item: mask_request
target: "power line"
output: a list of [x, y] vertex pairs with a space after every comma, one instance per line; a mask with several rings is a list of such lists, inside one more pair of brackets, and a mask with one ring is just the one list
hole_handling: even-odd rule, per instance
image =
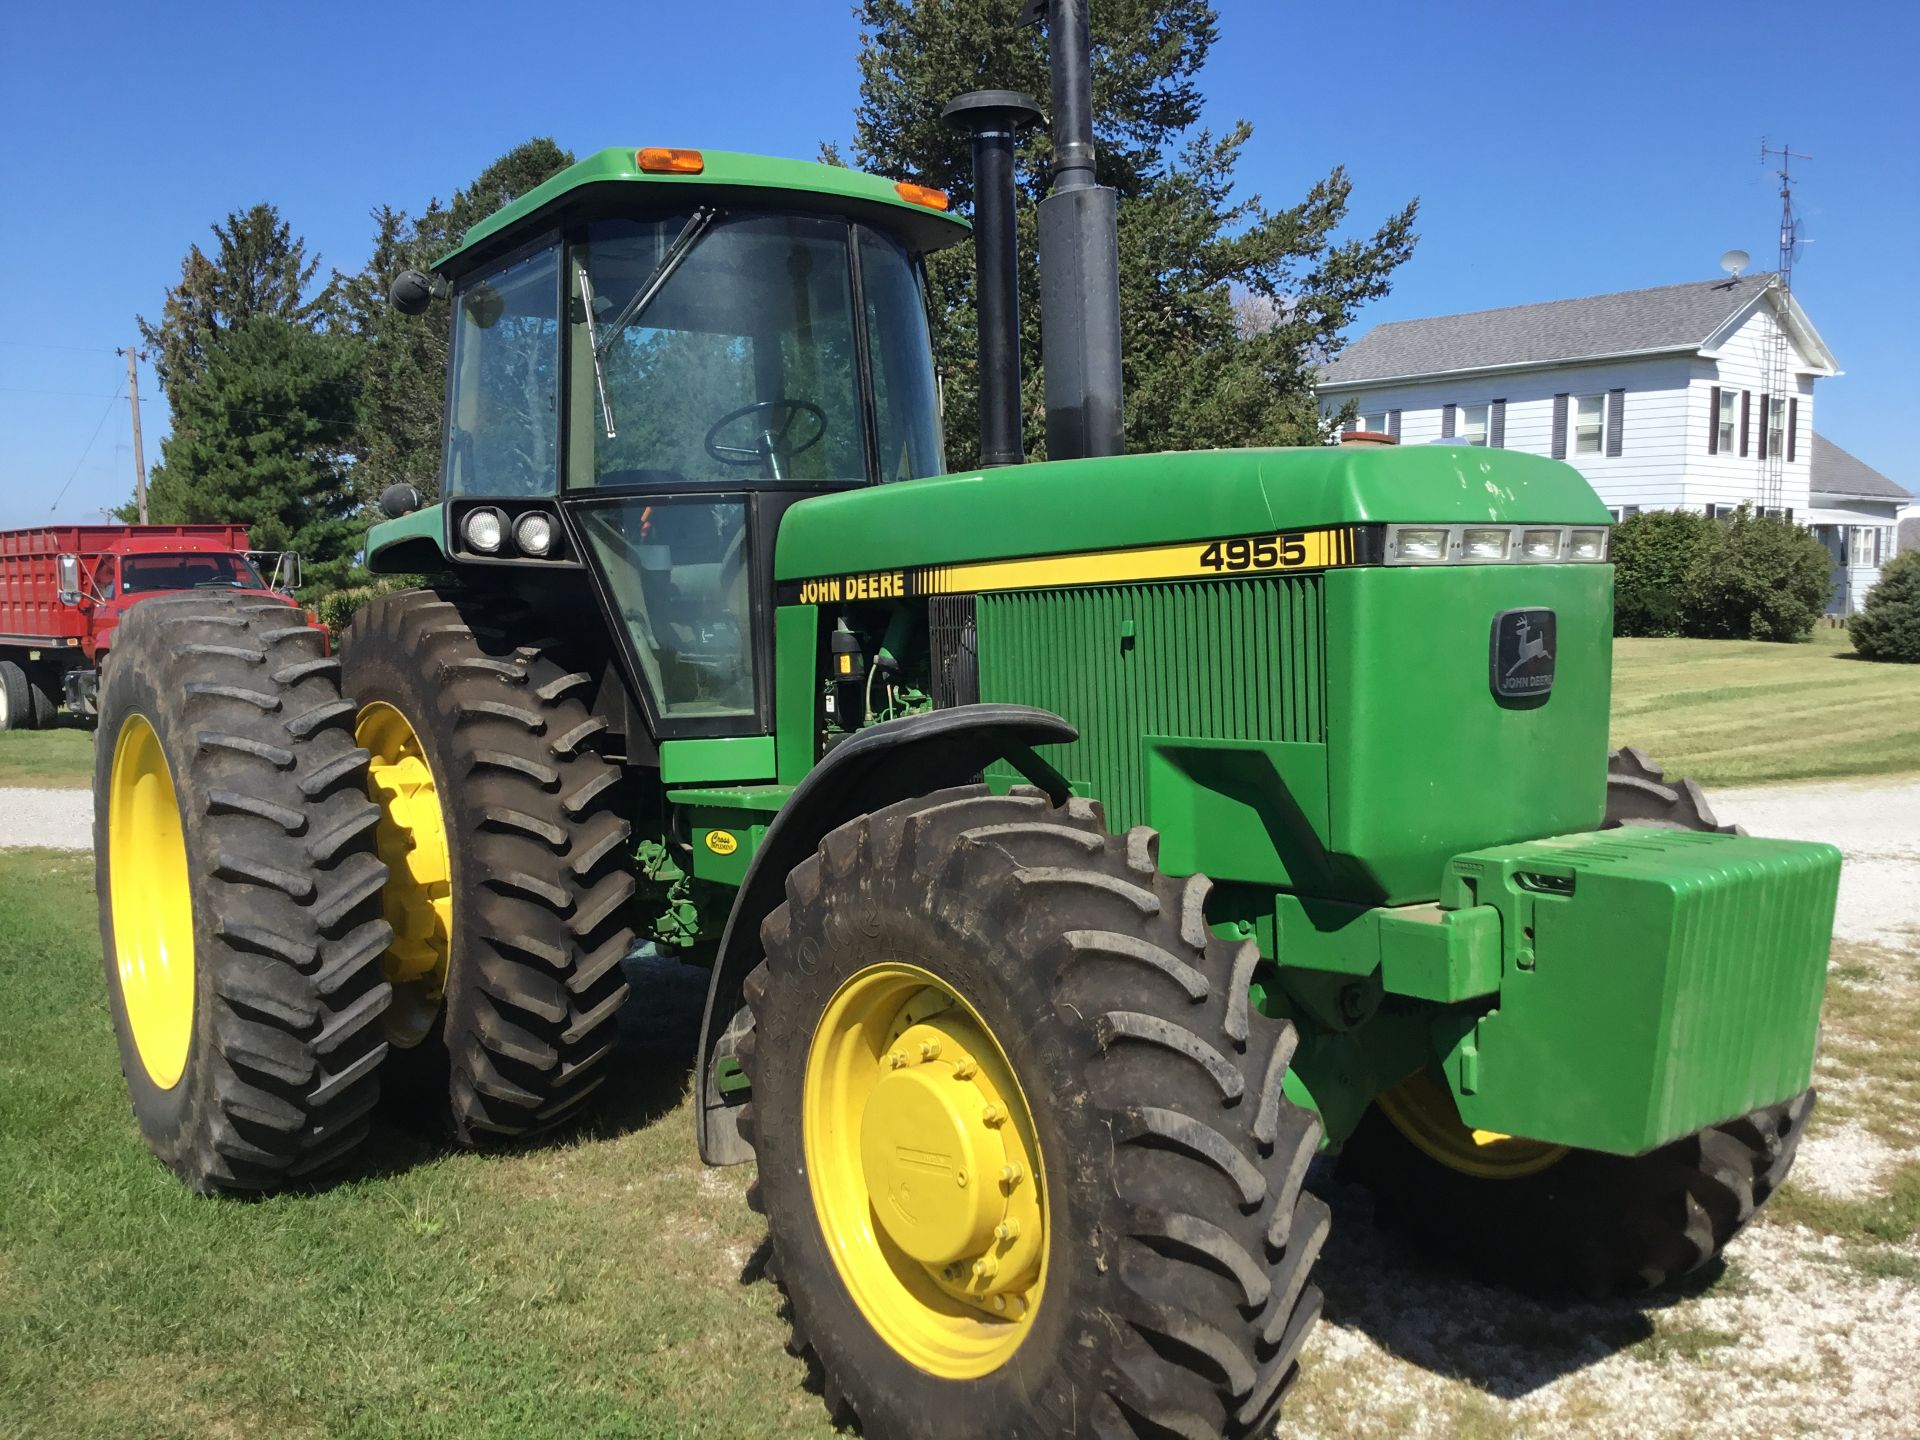
[[116, 392], [103, 411], [89, 440], [74, 468], [61, 487], [49, 509], [49, 513], [56, 511], [61, 500], [84, 464], [106, 420], [122, 397]]

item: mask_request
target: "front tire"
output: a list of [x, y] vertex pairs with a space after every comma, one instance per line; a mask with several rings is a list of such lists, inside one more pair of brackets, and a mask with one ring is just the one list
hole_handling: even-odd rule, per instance
[[376, 598], [355, 615], [341, 641], [347, 686], [358, 704], [356, 731], [372, 754], [370, 790], [382, 807], [380, 846], [395, 874], [384, 898], [396, 940], [385, 961], [396, 987], [390, 1084], [406, 1104], [466, 1146], [530, 1135], [571, 1118], [606, 1076], [616, 1013], [628, 993], [618, 965], [633, 943], [626, 912], [635, 888], [626, 851], [630, 825], [618, 809], [619, 769], [596, 749], [607, 724], [587, 710], [592, 676], [567, 662], [564, 643], [533, 628], [534, 616], [519, 601], [418, 589]]
[[[1424, 1249], [1467, 1264], [1489, 1279], [1544, 1296], [1576, 1294], [1595, 1298], [1655, 1290], [1707, 1264], [1720, 1253], [1785, 1179], [1814, 1104], [1812, 1090], [1636, 1157], [1614, 1156], [1471, 1132], [1460, 1120], [1444, 1084], [1422, 1071], [1378, 1100], [1343, 1147], [1339, 1175], [1372, 1191], [1380, 1220], [1400, 1226]], [[1671, 779], [1640, 751], [1626, 747], [1610, 755], [1605, 828], [1638, 827], [1738, 833], [1737, 826], [1719, 824], [1698, 782]]]
[[0, 660], [0, 731], [30, 729], [34, 724], [31, 694], [24, 669], [14, 661]]
[[1321, 1301], [1306, 1276], [1326, 1234], [1326, 1208], [1300, 1187], [1320, 1126], [1282, 1094], [1296, 1033], [1249, 1005], [1255, 946], [1215, 939], [1203, 918], [1208, 881], [1160, 874], [1151, 830], [1108, 836], [1097, 805], [970, 787], [903, 802], [840, 827], [788, 879], [787, 898], [762, 927], [767, 957], [746, 986], [754, 1023], [741, 1055], [753, 1088], [741, 1129], [754, 1143], [775, 1271], [791, 1303], [796, 1345], [816, 1354], [835, 1419], [857, 1418], [870, 1435], [919, 1437], [1249, 1435], [1272, 1423]]
[[386, 870], [373, 853], [374, 808], [364, 794], [366, 755], [353, 744], [335, 661], [322, 654], [318, 634], [284, 605], [200, 594], [148, 599], [128, 613], [102, 678], [96, 759], [94, 844], [106, 985], [125, 1078], [141, 1133], [156, 1156], [196, 1191], [269, 1191], [324, 1174], [347, 1159], [367, 1134], [384, 1046], [378, 1021], [391, 996], [377, 966], [389, 935], [378, 905]]

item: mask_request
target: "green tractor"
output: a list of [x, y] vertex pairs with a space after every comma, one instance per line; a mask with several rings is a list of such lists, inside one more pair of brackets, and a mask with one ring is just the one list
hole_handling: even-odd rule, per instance
[[[452, 341], [440, 502], [398, 495], [367, 541], [373, 569], [457, 577], [369, 603], [332, 654], [282, 607], [206, 593], [152, 600], [127, 618], [102, 683], [96, 831], [106, 979], [137, 1122], [155, 1153], [197, 1191], [259, 1193], [350, 1166], [383, 1088], [468, 1146], [515, 1140], [575, 1118], [620, 1061], [614, 1035], [636, 945], [712, 967], [693, 1088], [700, 1151], [711, 1164], [755, 1160], [776, 1273], [835, 1416], [887, 1437], [1253, 1435], [1272, 1425], [1320, 1303], [1310, 1278], [1329, 1214], [1302, 1179], [1323, 1151], [1415, 1237], [1516, 1285], [1597, 1295], [1655, 1288], [1711, 1260], [1783, 1179], [1804, 1125], [1840, 859], [1831, 847], [1753, 838], [1715, 823], [1697, 788], [1608, 743], [1611, 595], [1605, 508], [1571, 467], [1499, 449], [1368, 446], [1123, 456], [1119, 450], [1110, 194], [1092, 183], [1081, 15], [1054, 3], [1056, 188], [1042, 212], [1050, 461], [946, 475], [921, 258], [969, 237], [937, 192], [814, 164], [681, 149], [606, 150], [570, 167], [473, 230], [430, 276], [402, 276], [395, 303], [451, 302]], [[989, 93], [954, 108], [975, 133], [987, 454], [1017, 459], [1007, 138], [1031, 102]]]

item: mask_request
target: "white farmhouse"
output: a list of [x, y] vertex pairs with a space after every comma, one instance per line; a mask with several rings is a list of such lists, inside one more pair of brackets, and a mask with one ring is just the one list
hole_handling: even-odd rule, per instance
[[1795, 298], [1770, 273], [1384, 324], [1361, 337], [1322, 369], [1318, 385], [1323, 411], [1330, 416], [1352, 401], [1357, 411], [1347, 428], [1387, 433], [1403, 443], [1447, 442], [1512, 448], [1566, 460], [1580, 469], [1618, 520], [1646, 509], [1690, 509], [1716, 515], [1744, 506], [1819, 526], [1836, 556], [1836, 613], [1854, 608], [1865, 591], [1852, 580], [1859, 548], [1849, 537], [1842, 566], [1838, 528], [1875, 521], [1842, 519], [1815, 492], [1814, 382], [1840, 373], [1834, 357]]
[[1828, 607], [1833, 614], [1850, 614], [1859, 609], [1879, 576], [1881, 566], [1895, 554], [1900, 542], [1901, 512], [1915, 500], [1910, 493], [1823, 436], [1813, 436], [1811, 492], [1812, 507], [1803, 519], [1825, 543], [1833, 561], [1834, 591]]

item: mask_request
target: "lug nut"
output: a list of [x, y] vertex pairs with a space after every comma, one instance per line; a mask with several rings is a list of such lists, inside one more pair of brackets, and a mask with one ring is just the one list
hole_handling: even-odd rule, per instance
[[953, 1072], [956, 1078], [963, 1080], [970, 1079], [978, 1070], [977, 1064], [972, 1058], [963, 1058], [956, 1063]]
[[996, 1225], [994, 1232], [996, 1239], [1003, 1242], [1010, 1241], [1018, 1237], [1020, 1227], [1017, 1221], [1009, 1219]]
[[891, 1068], [896, 1069], [902, 1068], [908, 1063], [906, 1055], [902, 1052], [894, 1051], [888, 1057]]
[[991, 1280], [996, 1276], [998, 1269], [998, 1262], [990, 1257], [982, 1257], [974, 1262], [972, 1269], [973, 1276], [980, 1280]]
[[982, 1120], [984, 1124], [990, 1127], [998, 1127], [1006, 1120], [1006, 1112], [998, 1104], [989, 1104], [983, 1109]]
[[1018, 1165], [1007, 1165], [1002, 1167], [999, 1175], [1000, 1183], [1010, 1189], [1016, 1187], [1023, 1178], [1023, 1170]]
[[919, 1051], [922, 1062], [936, 1059], [942, 1050], [938, 1040], [926, 1040], [919, 1043]]

